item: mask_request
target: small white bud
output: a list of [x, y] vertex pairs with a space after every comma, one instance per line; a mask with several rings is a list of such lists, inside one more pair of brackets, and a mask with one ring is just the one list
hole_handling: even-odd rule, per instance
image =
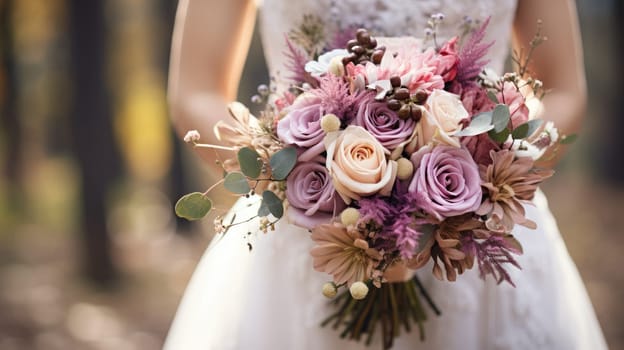
[[191, 130], [187, 132], [183, 139], [185, 141], [183, 142], [189, 143], [193, 142], [194, 143], [200, 140], [200, 135], [198, 131], [196, 130]]
[[533, 84], [534, 88], [535, 89], [539, 89], [543, 87], [543, 84], [541, 80], [536, 79]]
[[369, 291], [368, 286], [364, 283], [360, 281], [353, 283], [350, 287], [350, 293], [353, 298], [357, 300], [361, 300], [365, 298]]
[[399, 158], [397, 161], [397, 178], [400, 180], [407, 180], [413, 175], [414, 171], [414, 167], [412, 162], [406, 158]]
[[339, 129], [341, 124], [340, 120], [336, 115], [332, 114], [327, 114], [321, 118], [321, 129], [327, 133], [340, 130]]
[[322, 290], [323, 295], [328, 298], [334, 298], [337, 294], [337, 288], [334, 282], [328, 282], [323, 285]]
[[340, 217], [341, 221], [344, 226], [356, 225], [360, 217], [360, 215], [359, 211], [355, 208], [350, 207], [342, 211], [340, 215]]
[[344, 67], [342, 60], [343, 56], [337, 56], [333, 58], [332, 58], [329, 64], [328, 71], [334, 75], [340, 77], [344, 75], [345, 74]]

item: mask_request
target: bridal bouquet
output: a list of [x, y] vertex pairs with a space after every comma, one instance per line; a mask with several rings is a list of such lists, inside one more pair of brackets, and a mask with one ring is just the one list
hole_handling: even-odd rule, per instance
[[[336, 312], [323, 323], [342, 329], [342, 337], [370, 340], [380, 324], [384, 348], [390, 348], [401, 327], [408, 331], [415, 322], [421, 330], [426, 317], [420, 296], [438, 313], [437, 309], [411, 271], [430, 265], [434, 277], [451, 281], [476, 265], [482, 277], [491, 275], [499, 282], [513, 283], [506, 269], [510, 265], [519, 267], [514, 257], [523, 251], [513, 234], [514, 226], [537, 227], [525, 214], [524, 205], [530, 204], [538, 185], [553, 172], [536, 166], [536, 162], [561, 140], [552, 123], [544, 123], [531, 114], [527, 105], [545, 94], [541, 82], [527, 74], [531, 51], [543, 38], [538, 32], [528, 52], [514, 55], [517, 71], [498, 76], [486, 68], [486, 56], [491, 43], [484, 43], [487, 21], [465, 29], [464, 34], [439, 43], [436, 34], [442, 15], [433, 15], [423, 38], [374, 38], [366, 29], [347, 29], [331, 36], [324, 32], [320, 19], [308, 16], [286, 38], [291, 84], [289, 91], [278, 91], [262, 84], [252, 102], [265, 105], [257, 118], [242, 104], [233, 102], [228, 108], [235, 124], [220, 122], [214, 127], [221, 146], [201, 144], [198, 132], [190, 131], [184, 139], [198, 146], [233, 150], [236, 157], [220, 162], [224, 170], [223, 186], [235, 194], [260, 197], [258, 229], [267, 233], [283, 217], [295, 225], [309, 229], [315, 245], [311, 252], [314, 269], [330, 274], [332, 280], [322, 287], [323, 294], [335, 300]], [[177, 215], [197, 220], [212, 208], [206, 193], [192, 193], [181, 198], [176, 205]], [[223, 233], [238, 222], [226, 223], [217, 219], [217, 231]]]

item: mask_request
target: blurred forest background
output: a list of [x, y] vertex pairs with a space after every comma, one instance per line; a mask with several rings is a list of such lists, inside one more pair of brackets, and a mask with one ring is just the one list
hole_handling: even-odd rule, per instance
[[[176, 0], [0, 0], [0, 349], [86, 349], [147, 350], [160, 348], [188, 279], [210, 238], [210, 220], [192, 224], [175, 219], [172, 207], [179, 195], [206, 187], [210, 181], [196, 157], [172, 134], [165, 97], [169, 47], [176, 5]], [[620, 258], [624, 240], [621, 220], [624, 207], [624, 139], [619, 131], [624, 129], [623, 90], [618, 84], [624, 81], [624, 8], [621, 0], [578, 0], [590, 94], [588, 116], [582, 136], [559, 167], [559, 174], [543, 186], [571, 254], [579, 268], [611, 348], [624, 350], [624, 275]], [[255, 34], [241, 87], [240, 100], [247, 103], [257, 84], [267, 81], [260, 42]]]

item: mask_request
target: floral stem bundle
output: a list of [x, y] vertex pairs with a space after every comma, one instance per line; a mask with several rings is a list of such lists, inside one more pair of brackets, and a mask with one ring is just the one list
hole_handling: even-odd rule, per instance
[[321, 326], [333, 328], [340, 332], [340, 337], [364, 342], [369, 346], [377, 333], [381, 333], [383, 349], [388, 349], [392, 347], [394, 339], [400, 335], [402, 331], [411, 332], [413, 328], [418, 328], [421, 340], [426, 339], [423, 325], [427, 318], [425, 307], [421, 301], [421, 295], [430, 308], [434, 311], [437, 316], [440, 312], [422, 286], [416, 276], [408, 281], [382, 284], [380, 288], [372, 288], [363, 300], [354, 299], [349, 292], [345, 291], [338, 296], [332, 302], [337, 311], [321, 322]]

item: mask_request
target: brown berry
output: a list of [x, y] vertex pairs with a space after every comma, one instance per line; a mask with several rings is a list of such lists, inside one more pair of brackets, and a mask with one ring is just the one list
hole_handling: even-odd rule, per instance
[[390, 82], [392, 87], [396, 88], [401, 86], [401, 78], [398, 76], [394, 76], [390, 78]]
[[389, 109], [394, 111], [398, 111], [401, 107], [401, 103], [398, 100], [394, 99], [390, 99], [387, 103]]
[[347, 50], [350, 51], [351, 51], [351, 50], [354, 46], [358, 45], [358, 41], [354, 39], [352, 39], [347, 42]]
[[367, 30], [363, 28], [358, 28], [360, 29], [357, 29], [355, 34], [358, 41], [360, 41], [361, 36], [367, 34], [368, 34], [368, 32]]
[[369, 44], [369, 48], [373, 49], [377, 47], [377, 40], [373, 37], [371, 37], [370, 40]]
[[406, 88], [400, 88], [395, 91], [394, 97], [399, 100], [405, 100], [409, 99], [410, 95], [409, 90]]
[[351, 50], [352, 52], [358, 55], [361, 55], [365, 53], [365, 48], [359, 45], [355, 45], [357, 46], [353, 46]]
[[410, 117], [411, 115], [411, 107], [409, 104], [405, 104], [400, 108], [398, 112], [398, 116], [402, 119], [406, 119]]
[[357, 36], [357, 40], [360, 44], [364, 46], [368, 46], [370, 43], [370, 34], [367, 32], [365, 32], [358, 35]]
[[376, 64], [380, 64], [383, 57], [384, 52], [380, 50], [375, 50], [371, 56], [372, 61]]
[[417, 90], [416, 93], [413, 98], [415, 103], [419, 104], [423, 104], [426, 102], [428, 95], [428, 93], [424, 90]]
[[417, 122], [421, 119], [422, 115], [422, 111], [421, 107], [417, 106], [413, 106], [411, 109], [411, 111], [410, 115], [412, 119], [416, 122]]

